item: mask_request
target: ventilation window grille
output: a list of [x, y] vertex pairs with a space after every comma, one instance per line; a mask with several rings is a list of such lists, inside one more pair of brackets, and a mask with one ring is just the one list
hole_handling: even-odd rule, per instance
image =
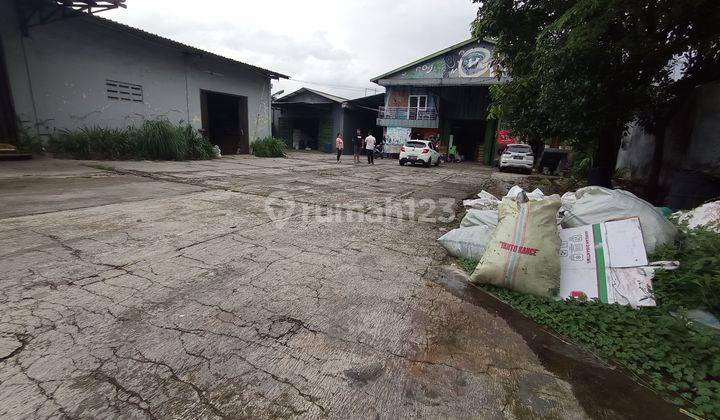
[[108, 99], [124, 101], [139, 102], [143, 102], [143, 89], [141, 85], [111, 80], [106, 80], [106, 90]]

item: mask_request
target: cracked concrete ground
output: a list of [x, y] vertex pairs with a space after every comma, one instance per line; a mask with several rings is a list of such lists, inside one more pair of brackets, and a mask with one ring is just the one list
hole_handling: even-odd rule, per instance
[[[478, 190], [491, 174], [487, 168], [468, 164], [427, 168], [399, 167], [396, 161], [378, 161], [376, 165], [335, 164], [330, 155], [295, 153], [287, 159], [263, 159], [241, 156], [203, 162], [85, 162], [50, 160], [6, 163], [0, 171], [0, 418], [285, 418], [289, 417], [332, 418], [585, 418], [590, 414], [574, 392], [572, 383], [548, 370], [524, 338], [500, 315], [450, 293], [433, 280], [447, 256], [435, 241], [452, 204]], [[276, 191], [288, 191], [284, 201], [266, 199]], [[622, 417], [621, 413], [606, 411], [607, 417]], [[413, 213], [410, 207], [425, 199]]]

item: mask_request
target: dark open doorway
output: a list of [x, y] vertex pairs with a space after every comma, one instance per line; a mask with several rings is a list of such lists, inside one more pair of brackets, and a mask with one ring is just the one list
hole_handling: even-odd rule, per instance
[[464, 160], [474, 161], [476, 160], [483, 161], [482, 156], [478, 160], [478, 154], [483, 152], [480, 148], [484, 146], [484, 138], [485, 122], [477, 120], [453, 120], [451, 124], [451, 133], [453, 136], [453, 143], [457, 148], [458, 154], [462, 156]]
[[294, 120], [292, 132], [292, 139], [293, 147], [298, 146], [299, 149], [304, 149], [309, 148], [314, 150], [318, 150], [318, 142], [320, 130], [320, 118], [296, 118]]
[[5, 63], [5, 57], [2, 44], [2, 39], [0, 39], [0, 143], [15, 143], [17, 138], [16, 135], [16, 115], [14, 109], [11, 93], [8, 74]]
[[274, 103], [274, 112], [279, 113], [277, 119], [278, 123], [274, 132], [276, 136], [285, 139], [288, 148], [297, 149], [310, 149], [328, 152], [333, 150], [335, 137], [337, 133], [333, 132], [334, 126], [332, 104], [285, 103]]
[[240, 153], [245, 154], [249, 153], [248, 115], [247, 97], [220, 93], [201, 90], [202, 124], [209, 140], [220, 148], [223, 155]]

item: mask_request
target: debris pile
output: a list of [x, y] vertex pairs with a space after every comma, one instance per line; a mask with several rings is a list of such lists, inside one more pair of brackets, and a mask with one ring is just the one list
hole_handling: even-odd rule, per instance
[[[604, 303], [616, 303], [633, 307], [656, 306], [652, 290], [652, 281], [656, 269], [676, 269], [679, 263], [664, 261], [649, 263], [647, 255], [660, 246], [673, 241], [679, 233], [674, 225], [664, 217], [662, 211], [629, 192], [593, 186], [564, 194], [547, 196], [539, 189], [527, 193], [520, 186], [513, 186], [502, 200], [483, 190], [475, 198], [463, 201], [467, 211], [458, 228], [446, 233], [437, 240], [454, 256], [479, 261], [470, 278], [473, 282], [498, 286], [535, 295], [561, 298], [594, 299]], [[714, 222], [706, 220], [705, 213], [709, 211], [720, 211], [720, 201], [700, 212], [700, 208], [681, 216], [705, 225]]]
[[679, 212], [674, 214], [680, 223], [687, 223], [689, 228], [704, 228], [720, 234], [720, 200], [716, 201], [706, 203], [690, 211], [684, 212]]
[[678, 233], [676, 228], [665, 218], [661, 212], [649, 203], [624, 190], [613, 190], [597, 186], [592, 186], [578, 189], [572, 198], [571, 192], [564, 195], [563, 212], [561, 224], [563, 228], [567, 228], [598, 224], [606, 221], [627, 218], [636, 217], [640, 219], [643, 239], [647, 253], [651, 253], [660, 245], [673, 241]]

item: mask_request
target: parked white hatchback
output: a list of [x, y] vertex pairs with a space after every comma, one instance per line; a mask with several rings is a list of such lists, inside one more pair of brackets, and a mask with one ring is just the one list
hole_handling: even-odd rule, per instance
[[534, 162], [534, 155], [531, 146], [524, 144], [508, 144], [500, 158], [499, 170], [503, 171], [507, 169], [519, 169], [528, 173], [532, 173]]
[[400, 148], [399, 163], [402, 166], [408, 163], [414, 164], [417, 163], [421, 163], [426, 166], [433, 164], [436, 166], [440, 164], [440, 154], [436, 149], [432, 142], [424, 140], [411, 140], [405, 143], [405, 145]]

